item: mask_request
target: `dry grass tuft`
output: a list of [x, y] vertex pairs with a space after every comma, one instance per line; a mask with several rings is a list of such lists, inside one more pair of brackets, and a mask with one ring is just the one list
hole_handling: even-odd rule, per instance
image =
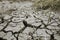
[[46, 9], [50, 8], [56, 10], [60, 8], [60, 0], [35, 0], [34, 5], [33, 6], [37, 9]]
[[24, 1], [33, 1], [31, 0], [0, 0], [1, 1], [11, 1], [15, 2]]

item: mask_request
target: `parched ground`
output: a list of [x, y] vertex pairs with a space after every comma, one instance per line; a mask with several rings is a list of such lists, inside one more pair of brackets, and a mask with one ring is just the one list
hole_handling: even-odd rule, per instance
[[[60, 18], [59, 14], [58, 14], [55, 12], [48, 10], [44, 10], [38, 11], [38, 12], [33, 9], [32, 5], [33, 3], [28, 1], [22, 2], [11, 2], [7, 1], [3, 1], [1, 2], [0, 3], [0, 40], [2, 40], [2, 38], [5, 40], [60, 40], [60, 31], [59, 33], [60, 29]], [[54, 34], [54, 35], [53, 36], [53, 34]], [[51, 37], [51, 35], [52, 35], [52, 36]]]

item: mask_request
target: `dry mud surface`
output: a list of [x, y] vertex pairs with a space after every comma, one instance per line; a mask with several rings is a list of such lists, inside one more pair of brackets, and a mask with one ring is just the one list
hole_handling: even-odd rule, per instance
[[0, 3], [0, 40], [4, 39], [5, 40], [60, 40], [60, 31], [59, 33], [60, 29], [60, 19], [59, 15], [53, 12], [48, 10], [44, 10], [36, 12], [32, 7], [33, 2], [32, 4], [32, 2], [25, 1], [27, 2], [11, 2], [7, 1], [3, 1], [1, 2]]

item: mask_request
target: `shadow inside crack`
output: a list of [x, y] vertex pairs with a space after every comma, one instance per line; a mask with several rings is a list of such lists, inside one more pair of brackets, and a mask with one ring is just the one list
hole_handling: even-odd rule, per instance
[[1, 38], [0, 36], [0, 40], [6, 40], [8, 39]]

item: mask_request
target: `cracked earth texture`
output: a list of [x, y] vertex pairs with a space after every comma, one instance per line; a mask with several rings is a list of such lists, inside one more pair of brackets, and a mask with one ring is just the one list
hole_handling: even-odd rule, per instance
[[12, 3], [8, 1], [3, 1], [1, 2], [0, 3], [0, 40], [60, 40], [60, 31], [59, 33], [60, 29], [60, 16], [56, 13], [52, 11], [46, 10], [42, 10], [37, 12], [32, 8], [32, 4], [34, 3], [28, 1], [24, 2], [14, 2]]

